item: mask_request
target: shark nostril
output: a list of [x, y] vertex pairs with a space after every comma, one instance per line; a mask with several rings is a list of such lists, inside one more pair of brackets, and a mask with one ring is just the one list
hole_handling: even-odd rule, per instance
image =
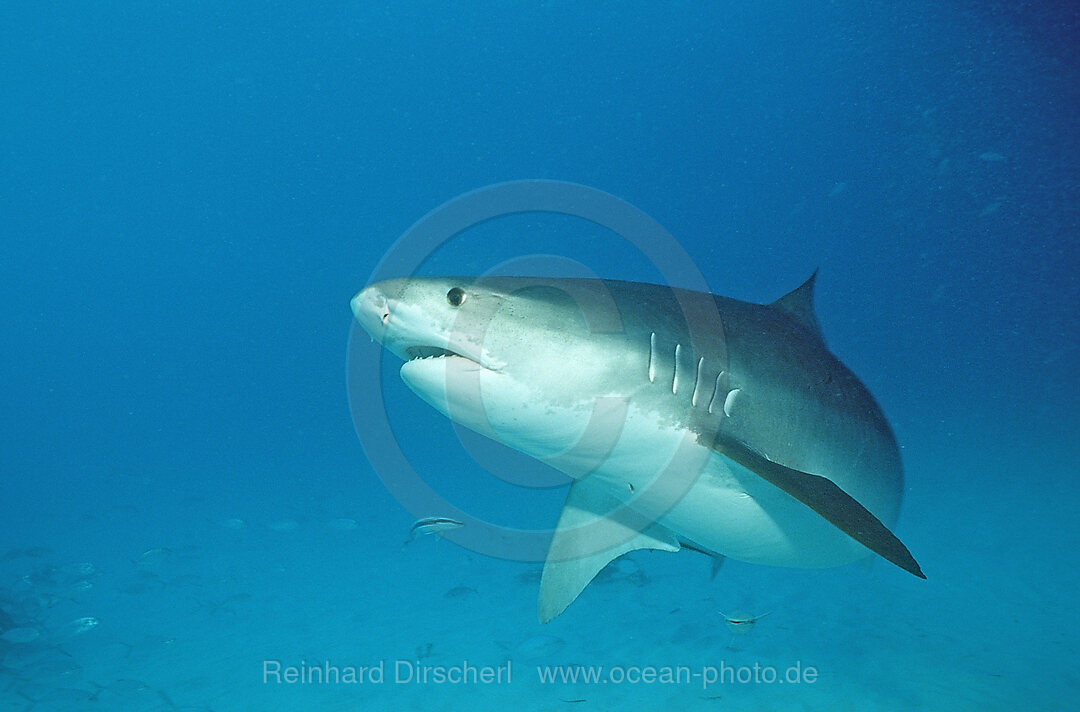
[[390, 310], [388, 301], [385, 295], [380, 292], [376, 292], [369, 297], [370, 308], [378, 315], [382, 324], [388, 324], [390, 317]]

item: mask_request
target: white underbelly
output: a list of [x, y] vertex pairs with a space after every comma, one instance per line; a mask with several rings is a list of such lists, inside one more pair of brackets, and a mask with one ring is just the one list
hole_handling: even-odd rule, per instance
[[792, 497], [731, 460], [698, 444], [693, 435], [681, 430], [658, 427], [654, 419], [633, 412], [628, 415], [617, 444], [591, 475], [603, 481], [617, 498], [685, 539], [728, 557], [753, 563], [809, 568], [836, 566], [867, 556], [871, 552]]
[[[601, 480], [615, 497], [686, 539], [720, 554], [748, 562], [798, 567], [822, 567], [842, 564], [870, 554], [867, 550], [804, 505], [737, 464], [697, 443], [693, 434], [661, 420], [656, 414], [635, 408], [627, 398], [615, 397], [558, 405], [536, 399], [528, 387], [501, 374], [485, 371], [464, 359], [443, 359], [409, 362], [402, 370], [402, 377], [415, 391], [452, 419], [549, 464], [576, 479], [589, 477]], [[455, 378], [447, 379], [447, 368], [461, 371]]]

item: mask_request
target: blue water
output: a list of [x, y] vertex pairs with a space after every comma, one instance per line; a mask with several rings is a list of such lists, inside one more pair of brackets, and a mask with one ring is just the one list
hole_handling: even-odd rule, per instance
[[[0, 690], [0, 710], [32, 710], [561, 709], [1072, 709], [1079, 687], [1080, 630], [1074, 612], [1080, 530], [1075, 512], [1080, 350], [1080, 15], [1071, 3], [912, 2], [890, 6], [860, 3], [492, 3], [142, 3], [15, 3], [0, 9], [0, 310], [4, 371], [0, 435], [0, 630]], [[518, 179], [564, 180], [594, 187], [631, 203], [673, 234], [717, 294], [770, 302], [819, 269], [817, 311], [829, 344], [877, 396], [903, 447], [908, 489], [898, 532], [929, 576], [923, 583], [882, 562], [806, 572], [728, 562], [714, 581], [700, 556], [634, 553], [548, 627], [535, 622], [536, 564], [490, 558], [434, 538], [401, 547], [414, 517], [384, 485], [366, 457], [350, 416], [345, 371], [352, 294], [366, 283], [398, 236], [440, 203], [489, 184]], [[441, 496], [500, 525], [541, 529], [555, 524], [563, 494], [495, 481], [470, 453], [532, 465], [459, 434], [388, 371], [378, 378], [397, 438], [413, 466]], [[568, 263], [607, 278], [657, 281], [657, 265], [619, 236], [567, 216], [532, 213], [481, 224], [431, 254], [419, 272], [458, 274]], [[719, 667], [813, 665], [821, 675], [811, 684], [541, 683], [538, 665]], [[421, 658], [428, 665], [514, 665], [511, 683], [393, 683], [394, 661]], [[289, 684], [265, 680], [264, 663], [389, 667], [381, 684]], [[770, 614], [737, 636], [716, 611]]]

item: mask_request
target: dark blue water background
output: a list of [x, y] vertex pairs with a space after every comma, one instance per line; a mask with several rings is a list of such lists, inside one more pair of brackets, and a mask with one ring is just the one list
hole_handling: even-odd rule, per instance
[[[428, 210], [465, 191], [508, 179], [545, 178], [585, 183], [628, 200], [663, 224], [691, 254], [715, 292], [752, 301], [774, 300], [819, 268], [818, 313], [830, 346], [862, 377], [883, 404], [904, 449], [910, 492], [900, 530], [930, 575], [978, 560], [977, 573], [949, 593], [961, 609], [965, 586], [989, 575], [1024, 580], [1033, 600], [1054, 599], [1051, 580], [1077, 563], [1076, 476], [1080, 310], [1080, 19], [1071, 3], [622, 3], [106, 3], [35, 2], [0, 9], [0, 322], [4, 367], [0, 433], [0, 549], [49, 546], [56, 560], [100, 560], [113, 576], [144, 549], [203, 538], [207, 523], [235, 517], [255, 525], [290, 515], [305, 523], [347, 516], [396, 541], [412, 520], [372, 473], [349, 420], [344, 371], [350, 296], [365, 283], [389, 244]], [[537, 214], [495, 221], [446, 246], [423, 268], [430, 273], [479, 273], [522, 254], [558, 254], [577, 260], [603, 277], [652, 280], [657, 272], [632, 246], [583, 222]], [[562, 495], [488, 487], [444, 420], [404, 389], [390, 373], [385, 387], [411, 458], [447, 496], [474, 500], [480, 513], [519, 526], [550, 526]], [[349, 566], [378, 575], [380, 563], [360, 535], [331, 562], [313, 563], [305, 577]], [[273, 545], [252, 544], [263, 560], [274, 560]]]

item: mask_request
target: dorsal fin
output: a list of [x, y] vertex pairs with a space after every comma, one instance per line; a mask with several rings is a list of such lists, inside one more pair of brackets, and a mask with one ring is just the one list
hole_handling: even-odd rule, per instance
[[813, 293], [817, 272], [816, 268], [809, 278], [800, 286], [772, 303], [771, 306], [785, 312], [814, 334], [823, 339], [823, 335], [813, 307]]

